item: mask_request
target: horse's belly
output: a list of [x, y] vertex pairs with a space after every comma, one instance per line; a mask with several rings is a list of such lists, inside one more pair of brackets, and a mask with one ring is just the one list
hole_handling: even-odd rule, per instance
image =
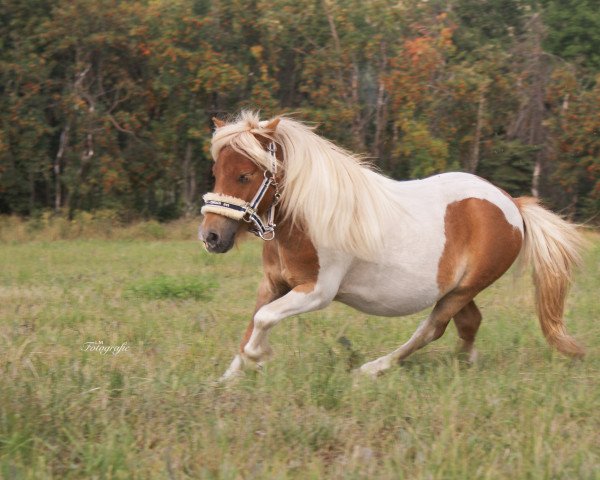
[[383, 316], [401, 316], [415, 313], [432, 305], [438, 300], [439, 290], [434, 272], [427, 272], [409, 271], [400, 268], [382, 267], [372, 264], [368, 264], [360, 268], [351, 271], [341, 286], [335, 299], [368, 314]]
[[437, 279], [439, 262], [445, 244], [444, 225], [444, 208], [430, 208], [426, 213], [421, 208], [421, 219], [417, 221], [413, 219], [411, 224], [401, 218], [390, 220], [385, 235], [385, 260], [379, 263], [357, 260], [349, 268], [340, 286], [336, 299], [365, 313], [382, 316], [399, 316], [411, 314], [422, 310], [434, 304], [439, 298], [440, 293]]

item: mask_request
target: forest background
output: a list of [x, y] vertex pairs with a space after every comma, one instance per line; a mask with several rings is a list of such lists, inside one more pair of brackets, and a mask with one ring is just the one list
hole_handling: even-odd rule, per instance
[[318, 126], [318, 132], [352, 150], [370, 156], [381, 171], [397, 179], [419, 178], [448, 170], [472, 171], [516, 195], [531, 194], [541, 197], [547, 205], [581, 221], [597, 223], [600, 204], [600, 9], [596, 0], [369, 0], [144, 0], [2, 0], [0, 14], [0, 213], [33, 216], [53, 211], [71, 217], [79, 211], [107, 211], [124, 221], [141, 218], [165, 220], [198, 213], [202, 194], [212, 187], [210, 145], [213, 115], [224, 119], [244, 108], [260, 109], [263, 118], [287, 112]]

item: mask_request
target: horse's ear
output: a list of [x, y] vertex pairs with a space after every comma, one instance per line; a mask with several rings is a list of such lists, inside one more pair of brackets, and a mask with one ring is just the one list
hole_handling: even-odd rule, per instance
[[282, 118], [278, 117], [274, 119], [265, 127], [265, 128], [268, 132], [273, 133], [275, 132], [278, 125], [281, 119]]
[[216, 128], [220, 128], [226, 125], [226, 123], [225, 122], [221, 120], [216, 117], [213, 117], [212, 119]]

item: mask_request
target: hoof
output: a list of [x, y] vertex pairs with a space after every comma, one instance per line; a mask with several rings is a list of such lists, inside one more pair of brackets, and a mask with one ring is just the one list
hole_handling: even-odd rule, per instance
[[457, 347], [457, 352], [460, 358], [471, 364], [477, 363], [478, 358], [478, 352], [473, 346], [472, 342], [469, 343], [461, 341]]
[[234, 358], [225, 373], [219, 378], [218, 383], [222, 384], [226, 384], [231, 383], [240, 378], [244, 376], [244, 370], [245, 364], [244, 360], [240, 354], [237, 354]]
[[389, 361], [386, 357], [382, 357], [378, 359], [364, 364], [356, 371], [365, 376], [373, 378], [377, 378], [390, 368]]
[[471, 364], [475, 364], [478, 360], [479, 356], [479, 354], [477, 350], [473, 348], [469, 354], [468, 353], [468, 357], [467, 361]]
[[458, 352], [457, 352], [460, 359], [472, 365], [472, 364], [476, 363], [478, 358], [479, 358], [479, 353], [472, 347], [468, 349], [460, 348], [459, 347]]
[[231, 373], [227, 371], [215, 382], [219, 385], [232, 385], [242, 378], [246, 376], [245, 371], [238, 371]]

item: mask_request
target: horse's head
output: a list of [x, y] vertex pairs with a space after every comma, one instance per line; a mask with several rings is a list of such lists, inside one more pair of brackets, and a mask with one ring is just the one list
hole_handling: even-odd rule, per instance
[[[265, 175], [265, 170], [245, 155], [227, 144], [218, 152], [212, 169], [215, 180], [215, 184], [213, 192], [218, 199], [217, 203], [226, 203], [230, 199], [232, 205], [245, 203], [249, 204], [256, 196], [269, 172]], [[248, 216], [227, 208], [213, 208], [214, 211], [205, 212], [199, 232], [199, 237], [204, 243], [208, 251], [214, 253], [224, 253], [230, 250], [234, 244], [236, 236], [248, 230]], [[276, 188], [271, 184], [266, 187], [264, 194], [255, 208], [257, 214], [262, 215], [275, 203]], [[256, 138], [265, 152], [270, 140], [257, 134]], [[217, 128], [224, 126], [222, 122], [215, 120]], [[273, 122], [273, 133], [278, 122]]]

